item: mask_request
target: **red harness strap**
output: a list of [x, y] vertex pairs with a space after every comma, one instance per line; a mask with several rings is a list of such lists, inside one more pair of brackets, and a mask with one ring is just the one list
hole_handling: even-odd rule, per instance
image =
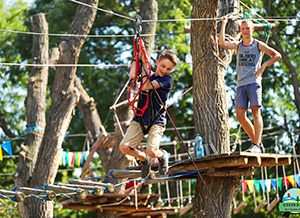
[[[149, 101], [149, 94], [145, 93], [146, 97], [146, 101], [144, 106], [141, 108], [135, 106], [134, 104], [137, 99], [137, 97], [141, 94], [143, 86], [144, 86], [146, 82], [150, 79], [151, 71], [151, 66], [148, 59], [146, 54], [146, 50], [143, 42], [141, 38], [142, 37], [136, 37], [134, 40], [133, 44], [134, 52], [134, 58], [136, 66], [135, 71], [135, 76], [127, 92], [127, 97], [129, 104], [133, 111], [136, 116], [143, 116], [143, 115], [148, 107]], [[142, 56], [145, 64], [147, 65], [147, 69], [146, 70], [148, 71], [146, 75], [147, 78], [139, 81], [139, 78], [144, 76], [141, 75], [143, 71], [143, 65], [140, 65], [140, 58], [139, 52]], [[141, 83], [139, 88], [137, 92], [133, 97], [134, 98], [130, 98], [131, 90], [135, 85], [138, 81], [139, 82]], [[141, 49], [138, 51], [137, 45]]]

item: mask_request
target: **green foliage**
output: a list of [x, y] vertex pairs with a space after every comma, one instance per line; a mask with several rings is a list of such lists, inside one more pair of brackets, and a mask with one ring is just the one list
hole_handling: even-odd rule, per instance
[[[0, 112], [3, 114], [7, 114], [7, 121], [11, 126], [12, 129], [16, 131], [20, 130], [22, 126], [22, 122], [19, 121], [24, 119], [24, 107], [20, 106], [20, 101], [23, 101], [26, 95], [24, 88], [27, 78], [24, 73], [24, 69], [19, 69], [19, 67], [9, 67], [1, 66], [0, 71]], [[9, 33], [3, 30], [16, 30], [23, 31], [28, 30], [24, 24], [26, 13], [28, 7], [25, 3], [20, 0], [11, 1], [9, 4], [5, 1], [1, 0], [0, 3], [0, 28], [1, 32], [0, 37], [0, 56], [1, 62], [19, 62], [23, 61], [20, 54], [20, 48], [16, 46], [18, 43], [18, 35]], [[0, 137], [2, 134], [0, 131]]]

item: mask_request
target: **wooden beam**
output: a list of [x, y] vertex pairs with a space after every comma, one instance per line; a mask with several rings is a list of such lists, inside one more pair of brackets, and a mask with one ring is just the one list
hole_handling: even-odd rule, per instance
[[101, 186], [91, 186], [85, 185], [73, 184], [69, 184], [57, 183], [60, 185], [64, 185], [64, 186], [78, 189], [79, 188], [86, 190], [88, 190], [92, 191], [92, 194], [99, 197], [103, 195], [104, 193], [104, 188]]
[[251, 176], [252, 174], [252, 167], [246, 167], [244, 168], [221, 168], [216, 171], [212, 173], [206, 172], [201, 173], [201, 175], [205, 176], [220, 177], [238, 177], [242, 175], [245, 176]]
[[[197, 165], [198, 170], [208, 170], [214, 168], [214, 169], [218, 168], [227, 167], [237, 167], [246, 165], [248, 162], [248, 158], [246, 157], [227, 157], [229, 158], [224, 158], [208, 160], [203, 159], [203, 160], [200, 159], [195, 161], [196, 167]], [[171, 172], [186, 171], [191, 170], [195, 170], [195, 167], [192, 163], [192, 161], [188, 161], [190, 162], [184, 164], [175, 166], [176, 167], [171, 167], [169, 171]]]
[[32, 194], [37, 195], [41, 197], [46, 198], [50, 200], [52, 200], [56, 198], [56, 193], [53, 191], [44, 190], [40, 189], [36, 189], [25, 187], [19, 187], [15, 190], [22, 192], [26, 195], [28, 195]]
[[46, 187], [47, 190], [52, 190], [56, 192], [57, 193], [65, 193], [71, 195], [75, 195], [73, 196], [79, 199], [85, 199], [87, 197], [87, 193], [83, 189], [79, 189], [63, 186], [48, 184]]
[[188, 212], [193, 208], [193, 204], [189, 204], [191, 203], [188, 204], [182, 208], [180, 208], [179, 213], [180, 216], [182, 216]]
[[[1, 194], [15, 200], [16, 202], [20, 202], [24, 201], [25, 198], [25, 194], [21, 192], [18, 191], [14, 192], [16, 191], [0, 190], [0, 194]], [[5, 197], [0, 196], [0, 198], [6, 199], [5, 198]]]
[[[109, 170], [109, 175], [113, 176], [113, 177], [118, 179], [133, 178], [140, 178], [141, 176], [141, 171], [139, 170], [118, 170], [113, 169]], [[155, 174], [152, 170], [149, 177], [150, 178], [155, 178]]]
[[248, 162], [247, 166], [260, 167], [266, 167], [279, 166], [290, 165], [292, 160], [290, 157], [286, 158], [263, 158], [262, 156], [261, 163], [260, 163], [257, 161], [253, 160], [253, 158], [249, 158], [249, 164]]
[[104, 183], [92, 181], [80, 180], [71, 180], [70, 183], [73, 184], [87, 185], [94, 186], [102, 186], [106, 187], [109, 192], [114, 192], [115, 190], [115, 188], [113, 184], [111, 183]]

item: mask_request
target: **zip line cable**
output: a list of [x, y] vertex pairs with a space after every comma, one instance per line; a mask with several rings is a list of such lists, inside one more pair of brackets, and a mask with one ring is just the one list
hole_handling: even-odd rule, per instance
[[[133, 34], [123, 35], [112, 34], [98, 35], [88, 35], [72, 34], [54, 33], [43, 33], [27, 31], [12, 30], [8, 30], [0, 29], [0, 32], [7, 33], [23, 34], [32, 35], [45, 35], [49, 36], [66, 37], [79, 37], [96, 38], [117, 38], [134, 37], [134, 35]], [[156, 35], [158, 34], [142, 34], [142, 36], [151, 36]], [[180, 33], [183, 34], [183, 33], [184, 32]]]
[[0, 62], [0, 66], [13, 66], [30, 67], [99, 67], [103, 68], [108, 67], [127, 67], [130, 65], [128, 64], [42, 64], [24, 63], [12, 63]]
[[80, 2], [81, 1], [71, 0], [69, 1], [85, 6], [96, 9], [97, 10], [111, 14], [119, 17], [124, 18], [129, 20], [134, 21], [134, 19], [120, 14], [114, 12], [110, 10], [103, 9], [98, 7], [95, 7], [95, 6]]

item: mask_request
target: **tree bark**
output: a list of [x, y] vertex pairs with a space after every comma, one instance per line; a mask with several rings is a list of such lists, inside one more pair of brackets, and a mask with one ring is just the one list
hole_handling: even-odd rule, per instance
[[[36, 125], [44, 129], [46, 121], [45, 115], [46, 105], [46, 90], [48, 79], [48, 67], [33, 67], [29, 75], [29, 79], [27, 89], [27, 97], [25, 101], [26, 114], [27, 128]], [[28, 134], [25, 140], [25, 144], [21, 146], [21, 151], [19, 155], [19, 162], [15, 176], [15, 183], [19, 186], [29, 186], [30, 181], [37, 158], [37, 154], [41, 144], [43, 135], [43, 131], [38, 131]], [[31, 23], [33, 32], [45, 33], [45, 35], [33, 35], [33, 44], [32, 49], [33, 53], [32, 58], [33, 62], [37, 64], [47, 64], [48, 62], [48, 30], [48, 24], [45, 17], [45, 14], [38, 14], [31, 17]], [[18, 204], [18, 206], [21, 217], [27, 217], [26, 204], [29, 204], [29, 200], [26, 199], [25, 201]]]
[[[195, 126], [197, 131], [202, 136], [204, 144], [213, 144], [217, 149], [219, 153], [225, 153], [230, 151], [228, 117], [228, 112], [226, 100], [226, 90], [224, 78], [225, 71], [231, 59], [231, 55], [228, 51], [218, 50], [217, 37], [217, 24], [213, 19], [208, 21], [193, 21], [191, 25], [191, 49], [193, 64], [193, 102], [194, 106]], [[236, 180], [234, 177], [214, 178], [206, 176], [203, 181], [198, 177], [197, 182], [194, 209], [194, 217], [230, 217], [231, 213], [231, 204], [235, 190]], [[193, 3], [192, 18], [211, 17], [218, 17], [233, 11], [236, 1], [232, 0], [223, 1], [197, 0]], [[236, 38], [237, 32], [232, 30], [231, 35]], [[228, 30], [236, 29], [230, 24]]]
[[[57, 173], [59, 161], [62, 151], [61, 145], [72, 117], [72, 112], [79, 99], [79, 94], [77, 90], [74, 86], [74, 82], [76, 67], [59, 67], [56, 71], [52, 88], [51, 93], [52, 104], [50, 108], [49, 114], [40, 148], [38, 152], [37, 160], [32, 174], [32, 178], [30, 181], [30, 187], [40, 187], [46, 184], [52, 184]], [[59, 64], [77, 64], [81, 48], [85, 40], [85, 37], [76, 37], [74, 36], [65, 38], [61, 41], [59, 47], [60, 51]], [[77, 8], [75, 16], [70, 28], [69, 34], [87, 35], [91, 28], [95, 18], [96, 13], [96, 9], [80, 5]], [[36, 199], [30, 199], [30, 201], [21, 215], [23, 217], [53, 217], [53, 202], [43, 201]], [[84, 3], [91, 5], [95, 7], [98, 5], [98, 0], [85, 0]]]
[[[143, 21], [144, 20], [157, 20], [158, 12], [158, 5], [156, 0], [142, 0], [140, 8]], [[156, 31], [156, 22], [148, 22], [142, 24], [142, 29], [144, 34], [152, 34], [154, 35]], [[146, 49], [148, 54], [151, 54], [154, 44], [155, 36], [150, 35], [152, 36], [147, 36], [143, 37], [143, 40], [145, 44]]]

